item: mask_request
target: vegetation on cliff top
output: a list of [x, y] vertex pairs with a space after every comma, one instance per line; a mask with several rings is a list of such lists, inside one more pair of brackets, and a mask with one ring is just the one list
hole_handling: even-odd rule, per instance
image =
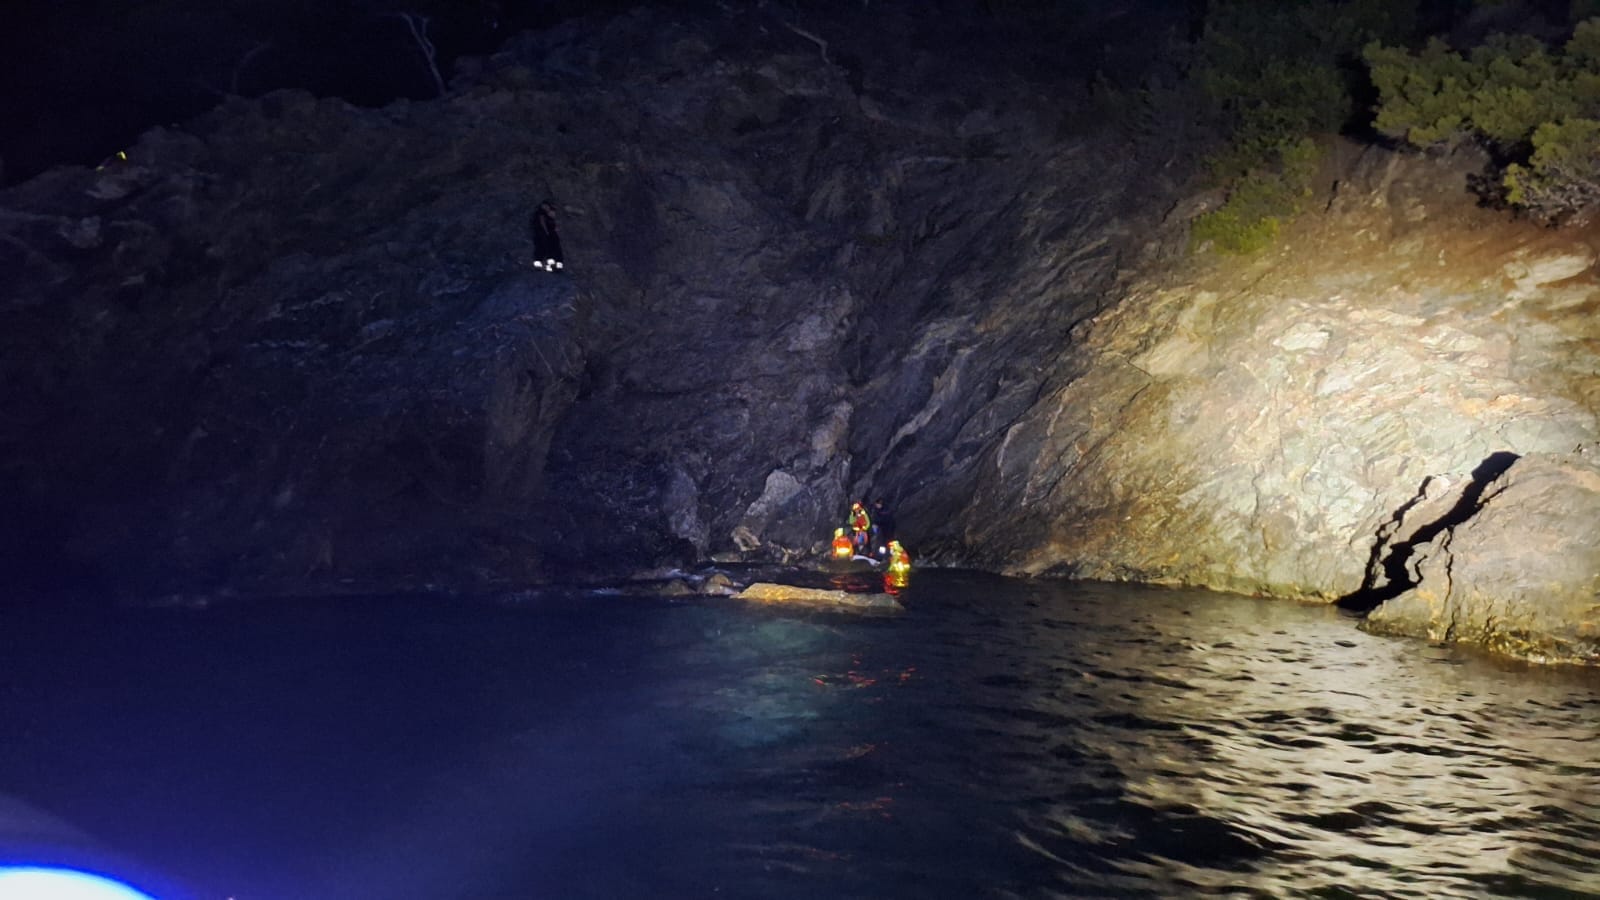
[[1375, 123], [1380, 132], [1421, 148], [1447, 147], [1471, 140], [1486, 146], [1497, 160], [1499, 177], [1480, 181], [1479, 189], [1490, 200], [1501, 201], [1549, 224], [1589, 221], [1600, 206], [1600, 17], [1579, 23], [1563, 48], [1553, 51], [1535, 37], [1497, 35], [1466, 53], [1455, 51], [1435, 37], [1417, 52], [1375, 43], [1364, 52], [1380, 97]]
[[[1209, 147], [1203, 163], [1225, 200], [1192, 222], [1191, 245], [1239, 255], [1270, 246], [1284, 222], [1303, 210], [1320, 160], [1313, 136], [1335, 132], [1378, 133], [1427, 150], [1475, 142], [1489, 149], [1497, 167], [1476, 185], [1485, 197], [1551, 224], [1587, 222], [1600, 208], [1600, 19], [1578, 22], [1564, 46], [1554, 48], [1535, 36], [1492, 34], [1467, 51], [1455, 50], [1435, 35], [1416, 51], [1406, 45], [1459, 18], [1419, 23], [1415, 0], [1219, 0], [1209, 4], [1194, 41], [1181, 49], [1184, 81], [1166, 107], [1189, 120], [1187, 128]], [[1577, 0], [1571, 6], [1572, 21], [1599, 11], [1600, 2]], [[1148, 85], [1141, 101], [1152, 103]]]
[[1209, 6], [1195, 49], [1191, 76], [1200, 89], [1200, 116], [1209, 121], [1211, 130], [1225, 136], [1206, 158], [1206, 167], [1228, 197], [1221, 206], [1196, 218], [1191, 235], [1195, 247], [1208, 243], [1224, 253], [1254, 253], [1272, 242], [1282, 222], [1302, 211], [1321, 158], [1312, 135], [1339, 131], [1358, 114], [1356, 97], [1363, 77], [1356, 60], [1360, 47], [1374, 39], [1401, 37], [1415, 28], [1415, 2], [1304, 0], [1222, 0]]

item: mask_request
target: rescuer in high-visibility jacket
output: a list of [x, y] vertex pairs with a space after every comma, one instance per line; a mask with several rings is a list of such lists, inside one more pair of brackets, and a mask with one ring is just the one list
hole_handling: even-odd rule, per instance
[[888, 545], [888, 553], [889, 559], [888, 572], [896, 574], [908, 574], [911, 568], [911, 560], [909, 554], [897, 540], [891, 540]]
[[871, 520], [862, 502], [856, 501], [852, 505], [848, 521], [852, 531], [852, 540], [858, 554], [870, 556]]
[[845, 528], [836, 528], [832, 541], [832, 554], [835, 559], [849, 559], [853, 554], [853, 547], [851, 539], [845, 533]]

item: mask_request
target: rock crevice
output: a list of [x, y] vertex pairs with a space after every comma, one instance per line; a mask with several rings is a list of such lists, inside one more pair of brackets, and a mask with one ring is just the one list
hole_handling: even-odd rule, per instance
[[1425, 480], [1415, 496], [1397, 509], [1393, 517], [1378, 530], [1361, 587], [1337, 600], [1341, 608], [1366, 614], [1384, 603], [1418, 586], [1420, 559], [1414, 559], [1419, 550], [1439, 541], [1438, 552], [1448, 554], [1448, 533], [1474, 516], [1487, 501], [1485, 491], [1518, 460], [1517, 454], [1501, 451], [1489, 456], [1465, 477], [1431, 476]]

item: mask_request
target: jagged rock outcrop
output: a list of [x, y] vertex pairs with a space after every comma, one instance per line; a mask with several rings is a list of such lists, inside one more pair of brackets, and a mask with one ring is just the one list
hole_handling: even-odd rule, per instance
[[[1464, 183], [1480, 162], [1467, 156], [1444, 161], [1339, 146], [1324, 188], [1325, 208], [1306, 217], [1270, 254], [1240, 263], [1203, 263], [1130, 279], [1119, 303], [1077, 331], [1039, 397], [988, 454], [973, 494], [984, 514], [955, 520], [943, 533], [986, 564], [1015, 571], [1178, 583], [1313, 599], [1398, 597], [1409, 589], [1445, 596], [1436, 565], [1395, 582], [1407, 563], [1393, 549], [1413, 536], [1395, 533], [1396, 522], [1442, 522], [1418, 544], [1445, 539], [1476, 510], [1476, 497], [1448, 519], [1460, 496], [1434, 498], [1444, 483], [1484, 486], [1518, 456], [1566, 452], [1596, 438], [1597, 422], [1595, 234], [1541, 229], [1474, 206]], [[1515, 592], [1519, 621], [1573, 637], [1588, 619], [1574, 619], [1581, 587]], [[1548, 564], [1533, 550], [1494, 561], [1506, 583], [1538, 585], [1537, 572], [1589, 556], [1548, 545], [1568, 559]], [[1473, 600], [1458, 609], [1453, 637], [1484, 641], [1508, 612]], [[1495, 514], [1509, 534], [1547, 515], [1539, 504], [1497, 495]]]
[[1600, 468], [1590, 446], [1583, 452], [1563, 455], [1540, 454], [1521, 457], [1493, 481], [1465, 480], [1427, 498], [1432, 510], [1416, 509], [1420, 519], [1435, 517], [1402, 540], [1406, 589], [1373, 610], [1366, 625], [1375, 632], [1478, 644], [1516, 656], [1543, 661], [1592, 661], [1600, 658]]

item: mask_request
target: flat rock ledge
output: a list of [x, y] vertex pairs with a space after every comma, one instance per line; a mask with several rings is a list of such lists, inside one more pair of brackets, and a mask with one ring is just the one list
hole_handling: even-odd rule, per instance
[[792, 605], [829, 609], [873, 615], [890, 615], [904, 612], [904, 607], [892, 596], [882, 593], [854, 593], [838, 590], [806, 588], [773, 583], [756, 582], [734, 595], [734, 599], [760, 603]]

